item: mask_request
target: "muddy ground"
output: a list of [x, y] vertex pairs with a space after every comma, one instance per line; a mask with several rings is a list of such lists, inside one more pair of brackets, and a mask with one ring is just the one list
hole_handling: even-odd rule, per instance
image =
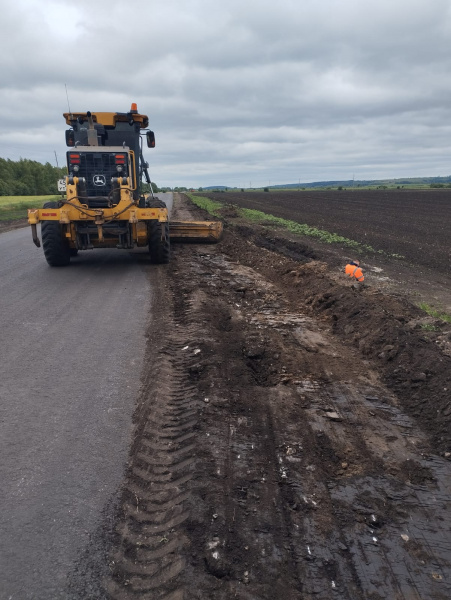
[[0, 221], [0, 233], [24, 227], [27, 225], [27, 217], [22, 219], [6, 220]]
[[[451, 249], [449, 241], [451, 237], [451, 189], [415, 190], [355, 190], [318, 191], [223, 193], [208, 193], [209, 197], [221, 201], [226, 200], [240, 206], [259, 210], [342, 235], [384, 252], [385, 256], [398, 255], [421, 271], [423, 267], [435, 269], [438, 274], [449, 271], [451, 267]], [[363, 252], [366, 257], [371, 258], [372, 252]]]
[[[231, 210], [224, 211], [225, 235], [220, 245], [175, 245], [170, 266], [157, 266], [161, 287], [152, 313], [160, 316], [148, 325], [147, 370], [135, 416], [136, 433], [108, 562], [110, 575], [100, 583], [105, 597], [177, 600], [211, 599], [369, 599], [443, 600], [451, 598], [451, 383], [450, 326], [433, 322], [434, 332], [423, 328], [432, 322], [405, 297], [375, 278], [366, 288], [355, 288], [335, 268], [340, 255], [283, 235], [241, 222]], [[181, 196], [176, 204], [175, 219], [205, 217]]]
[[[327, 191], [220, 193], [202, 194], [215, 200], [261, 211], [344, 236], [362, 245], [357, 251], [334, 244], [328, 245], [315, 243], [315, 238], [306, 238], [308, 245], [316, 250], [316, 255], [341, 273], [344, 256], [355, 257], [355, 252], [371, 273], [371, 279], [382, 290], [408, 295], [412, 301], [423, 301], [451, 311], [451, 190], [356, 190]], [[375, 251], [365, 250], [364, 246], [371, 246]]]

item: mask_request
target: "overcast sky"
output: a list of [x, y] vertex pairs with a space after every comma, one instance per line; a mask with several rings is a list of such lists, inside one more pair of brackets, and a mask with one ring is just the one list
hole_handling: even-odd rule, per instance
[[451, 175], [451, 0], [164, 0], [6, 0], [2, 3], [0, 49], [0, 157], [15, 159], [22, 157], [55, 164], [55, 150], [61, 167], [65, 159], [63, 112], [68, 110], [65, 87], [67, 83], [72, 111], [128, 111], [131, 102], [137, 102], [139, 111], [148, 115], [158, 143], [154, 151], [146, 151], [152, 178], [158, 185], [223, 185], [243, 187], [324, 180]]

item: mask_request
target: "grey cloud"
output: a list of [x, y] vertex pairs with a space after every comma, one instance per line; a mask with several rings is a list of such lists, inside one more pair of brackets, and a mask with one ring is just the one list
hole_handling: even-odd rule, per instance
[[62, 157], [65, 124], [60, 114], [68, 109], [64, 87], [67, 82], [72, 110], [126, 110], [133, 100], [148, 115], [157, 135], [157, 149], [149, 155], [153, 179], [162, 184], [202, 185], [248, 181], [252, 176], [275, 182], [320, 179], [379, 176], [447, 174], [451, 147], [446, 124], [450, 121], [449, 40], [451, 29], [449, 0], [384, 0], [371, 4], [355, 0], [254, 1], [175, 0], [170, 2], [99, 0], [92, 2], [18, 0], [4, 7], [0, 59], [0, 156], [15, 158], [21, 156], [51, 161], [54, 148]]

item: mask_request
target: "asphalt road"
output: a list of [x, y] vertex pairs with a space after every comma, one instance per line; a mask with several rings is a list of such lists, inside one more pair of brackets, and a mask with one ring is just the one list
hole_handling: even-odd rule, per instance
[[[29, 227], [0, 234], [0, 582], [0, 599], [16, 600], [86, 597], [86, 577], [79, 578], [88, 563], [93, 579], [101, 576], [106, 531], [112, 523], [133, 431], [132, 417], [139, 388], [145, 347], [145, 329], [157, 275], [149, 265], [147, 250], [97, 250], [81, 253], [67, 268], [52, 268], [47, 265], [42, 250], [33, 245]], [[172, 206], [172, 194], [163, 198]]]

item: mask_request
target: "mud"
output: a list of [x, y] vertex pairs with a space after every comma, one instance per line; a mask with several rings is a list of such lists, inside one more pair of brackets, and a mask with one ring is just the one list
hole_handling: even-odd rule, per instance
[[27, 217], [22, 219], [8, 220], [0, 221], [0, 233], [24, 227], [27, 225]]
[[[451, 232], [451, 190], [362, 190], [354, 189], [338, 191], [306, 191], [261, 193], [257, 192], [237, 193], [209, 193], [208, 196], [216, 200], [230, 202], [239, 206], [263, 211], [276, 216], [295, 221], [342, 235], [378, 250], [382, 250], [386, 257], [393, 255], [403, 258], [416, 267], [420, 274], [424, 268], [432, 268], [439, 274], [448, 270], [451, 265], [451, 254], [449, 243]], [[368, 251], [365, 256], [370, 257], [375, 253]]]
[[[146, 372], [135, 417], [136, 433], [109, 563], [110, 576], [102, 584], [106, 598], [203, 599], [392, 599], [442, 600], [451, 597], [450, 426], [451, 421], [449, 327], [427, 333], [421, 326], [423, 315], [405, 298], [386, 294], [374, 286], [357, 289], [337, 278], [332, 265], [319, 259], [318, 248], [249, 225], [235, 224], [233, 215], [226, 216], [224, 240], [217, 246], [175, 246], [170, 267], [158, 266], [161, 288], [155, 307], [160, 319], [149, 324]], [[176, 205], [177, 219], [204, 217], [181, 197]]]

